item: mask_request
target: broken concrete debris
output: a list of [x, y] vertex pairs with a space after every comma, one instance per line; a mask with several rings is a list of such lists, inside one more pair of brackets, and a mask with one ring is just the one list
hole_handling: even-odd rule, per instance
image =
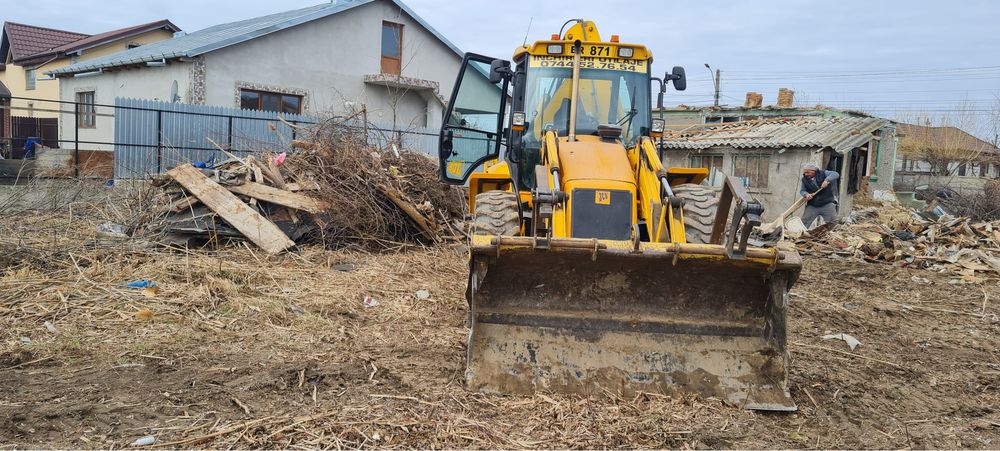
[[[956, 276], [952, 283], [977, 283], [1000, 278], [1000, 221], [975, 221], [966, 217], [924, 215], [893, 202], [885, 201], [881, 206], [861, 208], [853, 211], [842, 221], [825, 224], [808, 231], [790, 237], [802, 252], [836, 257], [852, 257], [871, 262], [891, 263], [897, 266], [926, 269], [950, 273]], [[922, 283], [926, 280], [922, 278], [913, 282]]]

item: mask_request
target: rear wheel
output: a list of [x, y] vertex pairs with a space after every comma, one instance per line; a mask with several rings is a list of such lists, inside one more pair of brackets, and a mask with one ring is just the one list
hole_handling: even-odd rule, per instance
[[480, 235], [499, 236], [497, 235], [516, 236], [520, 231], [520, 216], [518, 210], [518, 198], [514, 193], [505, 191], [491, 190], [477, 195], [475, 200], [474, 233]]
[[710, 239], [719, 201], [717, 191], [711, 187], [697, 184], [682, 184], [677, 186], [671, 187], [676, 197], [684, 200], [683, 213], [687, 243], [707, 244]]

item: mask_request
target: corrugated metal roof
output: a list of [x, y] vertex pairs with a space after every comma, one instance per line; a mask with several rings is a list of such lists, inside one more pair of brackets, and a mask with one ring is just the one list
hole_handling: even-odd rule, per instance
[[[136, 48], [51, 71], [52, 74], [67, 74], [93, 71], [105, 68], [182, 57], [193, 57], [325, 17], [373, 2], [378, 0], [338, 0], [338, 1], [236, 22], [218, 25], [170, 39], [144, 45]], [[453, 44], [428, 24], [400, 0], [390, 0], [460, 56], [462, 52]]]
[[776, 148], [830, 148], [840, 153], [862, 145], [872, 139], [872, 132], [888, 124], [889, 120], [872, 117], [793, 117], [791, 118], [776, 118], [730, 123], [711, 128], [664, 137], [661, 147], [672, 149], [689, 149], [698, 150], [716, 147], [731, 147], [737, 149]]

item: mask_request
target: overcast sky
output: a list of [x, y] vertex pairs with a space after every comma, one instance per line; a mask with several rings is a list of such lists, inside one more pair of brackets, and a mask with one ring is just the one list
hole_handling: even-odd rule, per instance
[[[959, 108], [982, 120], [989, 117], [1000, 101], [1000, 1], [857, 0], [679, 1], [570, 1], [507, 0], [501, 1], [405, 0], [411, 8], [463, 50], [509, 58], [515, 46], [522, 44], [531, 21], [529, 41], [549, 37], [568, 18], [581, 17], [595, 20], [605, 38], [618, 33], [623, 42], [646, 44], [655, 53], [655, 70], [662, 72], [677, 64], [686, 67], [689, 77], [688, 91], [668, 94], [668, 104], [711, 105], [713, 88], [707, 64], [722, 70], [722, 104], [740, 105], [747, 91], [763, 92], [765, 104], [774, 102], [779, 86], [796, 90], [796, 102], [858, 108], [901, 119], [922, 115], [937, 117]], [[216, 24], [317, 4], [317, 0], [256, 1], [250, 0], [103, 0], [95, 3], [75, 0], [0, 0], [0, 19], [90, 33], [166, 18], [190, 32]]]

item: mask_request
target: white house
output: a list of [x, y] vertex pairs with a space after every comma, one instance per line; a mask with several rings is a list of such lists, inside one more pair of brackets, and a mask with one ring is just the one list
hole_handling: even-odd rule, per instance
[[[326, 4], [211, 27], [187, 34], [178, 33], [173, 38], [50, 71], [60, 79], [60, 98], [64, 101], [112, 105], [117, 97], [135, 98], [303, 114], [348, 114], [364, 110], [369, 120], [401, 130], [423, 127], [438, 127], [462, 59], [462, 52], [399, 0], [337, 0]], [[111, 146], [95, 144], [114, 141], [114, 121], [111, 108], [83, 106], [79, 118], [79, 140], [90, 150], [111, 150]], [[72, 114], [63, 114], [61, 138], [72, 142], [77, 132]]]

